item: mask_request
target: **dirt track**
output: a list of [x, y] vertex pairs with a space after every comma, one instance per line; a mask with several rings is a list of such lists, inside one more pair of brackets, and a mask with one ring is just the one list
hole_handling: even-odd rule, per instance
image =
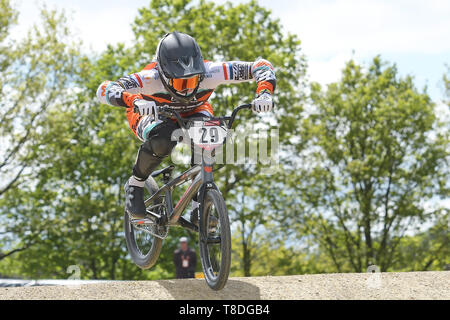
[[157, 300], [162, 299], [205, 300], [221, 299], [238, 300], [255, 300], [286, 299], [290, 300], [305, 299], [440, 299], [450, 300], [450, 272], [418, 272], [414, 273], [349, 274], [331, 274], [276, 277], [235, 278], [229, 279], [226, 287], [221, 292], [215, 292], [209, 289], [203, 279], [180, 280], [140, 281], [133, 282], [123, 281], [75, 286], [50, 286], [34, 287], [0, 288], [0, 299], [49, 299], [53, 300], [102, 299], [146, 299]]

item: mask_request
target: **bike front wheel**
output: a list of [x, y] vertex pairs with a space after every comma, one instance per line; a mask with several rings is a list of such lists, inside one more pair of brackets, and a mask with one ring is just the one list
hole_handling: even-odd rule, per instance
[[214, 290], [221, 290], [227, 282], [230, 270], [231, 258], [231, 236], [229, 219], [224, 200], [221, 194], [216, 189], [209, 189], [206, 193], [203, 202], [202, 211], [200, 215], [199, 242], [200, 253], [203, 270], [207, 284]]

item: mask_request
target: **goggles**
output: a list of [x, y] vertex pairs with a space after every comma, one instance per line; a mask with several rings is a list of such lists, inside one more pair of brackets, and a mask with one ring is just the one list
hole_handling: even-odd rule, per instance
[[188, 93], [194, 91], [192, 90], [196, 89], [199, 83], [200, 78], [199, 74], [195, 76], [190, 78], [184, 79], [171, 79], [169, 80], [169, 84], [172, 88], [178, 92], [184, 93]]

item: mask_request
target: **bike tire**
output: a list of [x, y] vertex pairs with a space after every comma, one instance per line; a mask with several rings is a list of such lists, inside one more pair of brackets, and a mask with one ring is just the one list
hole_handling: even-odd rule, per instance
[[[133, 261], [139, 268], [144, 269], [148, 269], [154, 266], [158, 259], [161, 252], [163, 241], [162, 239], [152, 236], [152, 244], [150, 249], [147, 254], [142, 254], [137, 245], [134, 233], [133, 227], [130, 222], [129, 215], [125, 209], [124, 220], [124, 228], [127, 247], [130, 255]], [[158, 189], [158, 185], [152, 177], [149, 177], [145, 184], [146, 189], [148, 190], [149, 194], [154, 194]], [[162, 199], [157, 199], [151, 205], [161, 203]]]
[[[217, 291], [223, 289], [227, 282], [230, 270], [231, 258], [231, 235], [229, 219], [226, 208], [225, 202], [220, 192], [214, 189], [209, 189], [206, 193], [203, 202], [202, 211], [200, 217], [199, 244], [201, 261], [206, 282], [210, 288]], [[210, 255], [210, 247], [213, 245], [209, 245], [206, 241], [210, 235], [209, 232], [209, 222], [210, 210], [212, 203], [218, 214], [218, 220], [220, 224], [220, 262]], [[213, 268], [213, 263], [221, 265], [217, 273]]]

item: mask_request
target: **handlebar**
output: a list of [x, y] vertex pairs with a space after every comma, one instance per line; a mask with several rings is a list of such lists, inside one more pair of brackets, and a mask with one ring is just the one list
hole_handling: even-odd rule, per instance
[[[158, 110], [159, 114], [160, 114], [169, 118], [175, 117], [177, 121], [181, 128], [186, 129], [188, 129], [185, 124], [189, 122], [195, 120], [192, 118], [182, 118], [179, 112], [171, 109], [168, 107], [159, 107]], [[209, 120], [214, 121], [228, 121], [228, 129], [231, 129], [235, 119], [237, 115], [241, 110], [246, 109], [250, 109], [252, 106], [252, 104], [244, 104], [239, 106], [234, 109], [231, 116], [229, 117], [214, 117], [209, 119]]]

